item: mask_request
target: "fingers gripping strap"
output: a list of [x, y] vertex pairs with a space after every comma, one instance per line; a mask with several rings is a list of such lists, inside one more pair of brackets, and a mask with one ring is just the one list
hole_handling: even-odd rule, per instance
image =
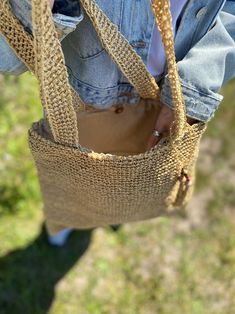
[[87, 14], [90, 18], [95, 28], [98, 33], [102, 43], [104, 47], [119, 67], [120, 69], [129, 81], [135, 88], [142, 98], [150, 98], [154, 99], [159, 97], [159, 89], [156, 83], [154, 78], [148, 71], [140, 56], [136, 52], [125, 38], [118, 30], [117, 26], [111, 22], [109, 18], [103, 13], [94, 0], [80, 0]]
[[64, 144], [71, 146], [78, 146], [78, 133], [76, 115], [73, 107], [71, 90], [68, 81], [68, 76], [60, 43], [58, 39], [54, 24], [52, 20], [52, 16], [48, 0], [32, 0], [33, 36], [34, 34], [34, 46], [36, 58], [36, 71], [38, 75], [42, 93], [42, 98], [47, 114], [48, 119], [55, 141]]
[[32, 36], [25, 31], [23, 25], [16, 19], [12, 13], [11, 8], [7, 0], [0, 0], [0, 30], [6, 39], [9, 45], [13, 49], [24, 64], [28, 67], [30, 71], [34, 72], [34, 58], [33, 41]]
[[186, 122], [185, 104], [179, 77], [174, 48], [174, 39], [172, 27], [172, 18], [170, 8], [170, 0], [153, 0], [152, 5], [153, 11], [155, 16], [159, 31], [161, 34], [162, 40], [165, 48], [167, 60], [168, 68], [168, 75], [171, 87], [172, 98], [174, 103], [175, 111], [175, 134], [176, 138], [181, 137], [184, 133]]

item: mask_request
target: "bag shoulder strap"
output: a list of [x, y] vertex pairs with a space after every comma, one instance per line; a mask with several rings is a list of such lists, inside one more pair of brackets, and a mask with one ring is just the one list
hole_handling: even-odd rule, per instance
[[10, 6], [8, 0], [0, 0], [0, 30], [6, 39], [10, 47], [14, 50], [17, 55], [21, 60], [28, 68], [31, 72], [35, 73], [35, 58], [33, 44], [33, 38], [30, 34], [25, 31], [23, 26], [13, 14]]
[[[38, 76], [36, 72], [35, 65], [35, 56], [34, 49], [33, 36], [26, 31], [23, 26], [15, 16], [13, 13], [8, 0], [2, 0], [0, 3], [0, 30], [6, 40], [8, 44], [13, 50], [19, 58], [34, 75]], [[71, 91], [73, 98], [73, 103], [76, 110], [83, 110], [85, 105], [75, 90], [71, 86]]]
[[61, 46], [52, 18], [52, 14], [48, 0], [32, 0], [32, 13], [33, 29], [35, 58], [35, 68], [38, 75], [42, 101], [47, 113], [47, 118], [55, 141], [61, 144], [76, 147], [79, 145], [79, 140], [76, 114], [73, 105], [73, 100], [69, 82], [67, 70], [65, 65], [63, 52]]
[[185, 103], [179, 76], [175, 53], [174, 44], [174, 38], [172, 26], [172, 17], [170, 7], [170, 0], [152, 0], [152, 7], [153, 11], [156, 21], [165, 49], [167, 61], [168, 69], [168, 76], [170, 84], [172, 97], [175, 111], [174, 132], [173, 140], [179, 139], [184, 135], [184, 131], [186, 127], [187, 120], [186, 115]]
[[105, 14], [98, 6], [95, 1], [91, 0], [80, 0], [81, 3], [87, 14], [92, 21], [93, 25], [96, 30], [105, 49], [109, 54], [122, 72], [129, 81], [135, 88], [142, 98], [148, 98], [155, 99], [159, 97], [159, 88], [153, 76], [148, 71], [146, 66], [139, 55], [136, 52], [127, 40], [118, 29], [117, 25], [111, 22], [109, 18]]

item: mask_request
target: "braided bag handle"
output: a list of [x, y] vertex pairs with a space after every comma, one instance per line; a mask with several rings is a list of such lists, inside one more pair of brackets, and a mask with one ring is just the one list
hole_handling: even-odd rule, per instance
[[162, 38], [165, 49], [167, 60], [168, 70], [168, 74], [175, 111], [175, 127], [173, 139], [180, 139], [184, 134], [185, 129], [186, 125], [186, 116], [185, 103], [180, 82], [174, 47], [174, 39], [172, 27], [172, 17], [170, 9], [170, 0], [153, 0], [152, 4], [152, 8], [155, 16], [157, 25]]
[[71, 146], [79, 146], [76, 114], [73, 105], [73, 100], [71, 91], [68, 80], [68, 76], [64, 61], [63, 53], [52, 18], [52, 13], [47, 0], [32, 0], [32, 14], [34, 43], [34, 48], [36, 59], [36, 73], [38, 74], [42, 100], [46, 109], [48, 121], [50, 125], [55, 141], [59, 143]]
[[103, 46], [105, 49], [113, 59], [114, 61], [125, 76], [138, 92], [142, 98], [147, 98], [154, 99], [159, 98], [160, 94], [159, 88], [153, 76], [149, 72], [146, 67], [141, 58], [136, 52], [127, 40], [118, 29], [117, 25], [111, 22], [109, 18], [105, 14], [99, 7], [94, 0], [80, 0], [81, 3], [87, 14], [91, 20], [99, 36]]
[[[26, 66], [29, 70], [31, 72], [38, 78], [38, 74], [36, 73], [35, 64], [35, 56], [34, 49], [33, 36], [27, 32], [25, 30], [23, 26], [15, 16], [13, 13], [11, 8], [9, 4], [9, 0], [0, 0], [0, 30], [2, 34], [3, 34], [9, 45], [14, 51], [19, 58]], [[77, 110], [81, 110], [84, 109], [84, 103], [74, 89], [71, 86], [71, 90], [73, 98], [74, 106], [75, 104]], [[42, 91], [40, 91], [42, 99]]]
[[15, 52], [20, 59], [28, 68], [31, 72], [35, 73], [35, 59], [33, 43], [33, 38], [30, 34], [25, 31], [23, 26], [13, 14], [8, 0], [0, 0], [0, 28], [1, 32], [5, 37], [9, 45]]

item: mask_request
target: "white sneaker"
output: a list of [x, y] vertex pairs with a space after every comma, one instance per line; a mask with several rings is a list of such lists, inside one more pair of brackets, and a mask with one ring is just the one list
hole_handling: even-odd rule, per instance
[[51, 245], [61, 247], [65, 244], [69, 236], [73, 230], [68, 228], [69, 229], [65, 229], [53, 236], [49, 235], [48, 236], [48, 241]]

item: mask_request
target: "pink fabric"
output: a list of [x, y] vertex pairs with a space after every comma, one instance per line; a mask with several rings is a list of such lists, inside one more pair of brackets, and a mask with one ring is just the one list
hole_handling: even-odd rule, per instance
[[[156, 26], [153, 32], [152, 41], [151, 43], [149, 57], [147, 65], [149, 71], [152, 75], [156, 76], [161, 75], [164, 71], [166, 63], [166, 58], [164, 48], [162, 43], [160, 34]], [[188, 0], [171, 0], [171, 10], [172, 14], [173, 24], [174, 35], [175, 35], [176, 29], [176, 23], [179, 16], [181, 12]]]

